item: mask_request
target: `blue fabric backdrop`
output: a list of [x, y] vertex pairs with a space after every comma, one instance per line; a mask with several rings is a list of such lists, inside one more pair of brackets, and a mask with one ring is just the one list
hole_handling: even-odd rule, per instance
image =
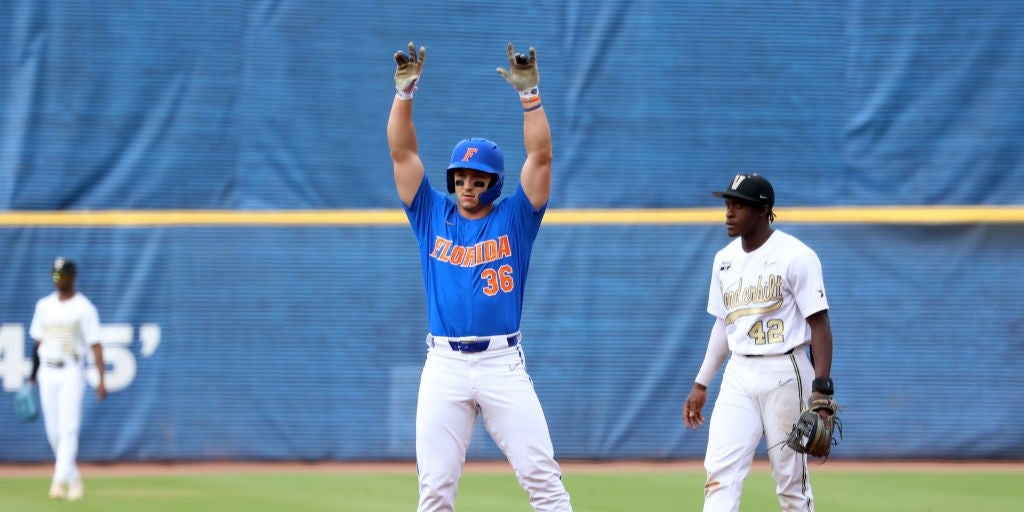
[[[544, 1], [485, 6], [478, 2], [151, 1], [103, 6], [68, 0], [9, 0], [0, 4], [0, 218], [27, 211], [396, 209], [384, 128], [393, 95], [393, 54], [411, 39], [429, 49], [415, 110], [421, 153], [432, 179], [439, 183], [452, 144], [467, 136], [487, 136], [502, 145], [514, 185], [523, 156], [519, 101], [493, 68], [505, 64], [505, 43], [537, 47], [544, 101], [554, 132], [555, 164], [551, 209], [718, 207], [710, 192], [726, 185], [735, 172], [760, 172], [776, 183], [780, 228], [801, 237], [822, 256], [836, 342], [834, 374], [848, 432], [836, 458], [1024, 458], [1024, 331], [1021, 266], [1024, 223], [955, 225], [787, 224], [786, 207], [904, 205], [1024, 205], [1024, 9], [1018, 1], [919, 1], [772, 2]], [[81, 450], [84, 460], [297, 459], [412, 459], [415, 403], [426, 322], [415, 241], [407, 225], [56, 226], [42, 222], [0, 224], [3, 271], [0, 289], [0, 411], [7, 410], [28, 367], [27, 327], [35, 300], [49, 291], [48, 265], [57, 253], [79, 260], [81, 289], [97, 304], [103, 324], [129, 332], [107, 343], [119, 388], [101, 405], [87, 395]], [[703, 355], [711, 320], [704, 311], [712, 254], [729, 240], [719, 222], [689, 225], [546, 224], [535, 248], [523, 322], [526, 356], [561, 458], [693, 458], [702, 457], [707, 431], [683, 431], [680, 410]], [[51, 460], [41, 424], [17, 424], [12, 414], [0, 414], [0, 462]], [[502, 457], [478, 427], [470, 457]]]

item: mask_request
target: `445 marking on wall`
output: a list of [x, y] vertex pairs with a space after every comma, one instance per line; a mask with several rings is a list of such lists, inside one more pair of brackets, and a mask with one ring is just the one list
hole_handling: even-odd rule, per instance
[[[104, 360], [106, 368], [105, 382], [108, 392], [117, 392], [126, 388], [133, 382], [137, 368], [136, 359], [130, 348], [134, 340], [134, 327], [130, 324], [105, 324], [100, 327]], [[26, 347], [30, 346], [31, 340], [26, 340], [26, 332], [24, 324], [11, 323], [0, 325], [0, 377], [2, 377], [4, 391], [13, 392], [19, 389], [30, 374], [32, 365], [31, 352], [26, 355]], [[160, 325], [155, 324], [141, 324], [138, 329], [138, 338], [141, 344], [140, 355], [145, 358], [152, 356], [160, 345], [161, 333]], [[90, 352], [87, 359], [86, 376], [89, 385], [95, 387], [98, 382], [98, 375]]]

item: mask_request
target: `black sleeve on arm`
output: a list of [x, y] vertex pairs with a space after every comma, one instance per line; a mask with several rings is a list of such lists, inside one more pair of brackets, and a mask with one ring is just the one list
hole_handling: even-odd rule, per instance
[[33, 343], [33, 364], [30, 379], [31, 381], [35, 381], [37, 373], [41, 363], [38, 352], [39, 347], [39, 343]]

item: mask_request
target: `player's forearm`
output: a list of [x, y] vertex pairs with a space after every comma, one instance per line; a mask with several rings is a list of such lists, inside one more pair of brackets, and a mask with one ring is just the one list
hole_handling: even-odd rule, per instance
[[527, 155], [520, 178], [520, 184], [534, 208], [540, 210], [548, 201], [550, 196], [552, 151], [550, 127], [544, 110], [539, 105], [535, 108], [524, 112], [524, 143]]
[[814, 362], [815, 378], [826, 378], [830, 376], [832, 355], [832, 349], [831, 336], [826, 339], [817, 340], [816, 337], [812, 337], [811, 345]]
[[539, 166], [550, 166], [552, 159], [552, 144], [550, 126], [543, 107], [530, 112], [524, 112], [524, 143], [528, 161]]
[[38, 351], [39, 350], [40, 341], [34, 341], [33, 346], [33, 358], [32, 368], [29, 380], [32, 382], [35, 382], [41, 362]]
[[103, 356], [102, 345], [98, 343], [92, 346], [93, 357], [98, 374], [98, 381], [100, 385], [104, 385], [105, 381], [105, 364]]
[[548, 202], [550, 193], [552, 154], [552, 150], [550, 130], [543, 108], [524, 113], [524, 139], [527, 156], [520, 179], [524, 190], [535, 208], [539, 208]]
[[418, 144], [415, 130], [412, 119], [412, 100], [403, 100], [395, 97], [387, 125], [387, 136], [392, 158], [395, 162], [403, 162], [409, 159], [418, 152]]
[[706, 389], [725, 360], [728, 355], [729, 350], [727, 337], [725, 333], [724, 323], [721, 319], [717, 319], [709, 336], [709, 341], [704, 360], [695, 380], [695, 383]]
[[826, 310], [816, 313], [807, 319], [811, 329], [811, 348], [816, 378], [826, 378], [830, 377], [833, 348], [832, 337], [829, 318]]

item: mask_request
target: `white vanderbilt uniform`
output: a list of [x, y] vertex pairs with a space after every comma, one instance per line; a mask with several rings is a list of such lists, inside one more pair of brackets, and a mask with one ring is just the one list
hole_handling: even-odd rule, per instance
[[88, 298], [79, 292], [69, 299], [61, 302], [56, 291], [37, 302], [30, 330], [31, 338], [40, 342], [38, 351], [40, 362], [38, 377], [41, 404], [47, 437], [56, 458], [53, 482], [69, 483], [80, 479], [76, 462], [84, 392], [85, 386], [84, 363], [92, 345], [100, 343], [100, 324], [97, 310]]
[[806, 317], [828, 308], [820, 262], [814, 251], [791, 235], [775, 230], [762, 246], [750, 253], [744, 251], [739, 237], [717, 253], [714, 261], [707, 311], [724, 324], [731, 357], [727, 363], [720, 391], [711, 416], [705, 466], [708, 476], [705, 492], [705, 511], [738, 511], [742, 487], [760, 440], [764, 436], [782, 511], [814, 511], [813, 498], [808, 478], [806, 456], [793, 451], [783, 443], [809, 397], [814, 371], [807, 354], [811, 333]]

